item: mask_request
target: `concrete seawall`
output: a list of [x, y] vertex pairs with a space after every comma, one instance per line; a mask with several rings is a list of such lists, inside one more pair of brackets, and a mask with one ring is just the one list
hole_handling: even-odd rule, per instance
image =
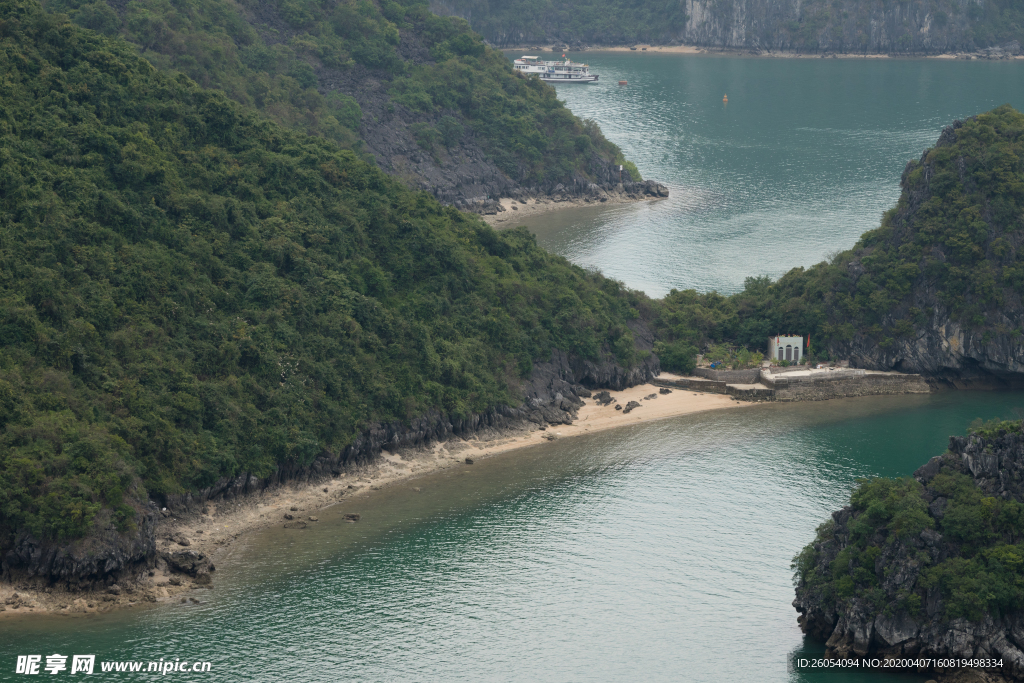
[[656, 377], [651, 381], [655, 386], [701, 392], [724, 394], [728, 393], [726, 382], [700, 378], [688, 377], [667, 379], [667, 378]]

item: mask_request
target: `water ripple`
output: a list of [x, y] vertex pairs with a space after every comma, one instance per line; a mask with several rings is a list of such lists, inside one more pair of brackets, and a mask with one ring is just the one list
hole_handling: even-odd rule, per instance
[[[793, 267], [813, 265], [837, 248], [851, 246], [862, 233], [878, 226], [881, 215], [898, 199], [900, 175], [907, 161], [920, 155], [952, 120], [986, 111], [1005, 102], [1024, 108], [1024, 82], [1015, 63], [939, 63], [933, 60], [768, 60], [649, 54], [592, 53], [586, 58], [603, 79], [598, 85], [559, 89], [559, 94], [577, 115], [594, 119], [645, 175], [670, 185], [671, 197], [659, 204], [561, 212], [524, 219], [545, 247], [657, 297], [674, 288], [735, 292], [749, 275], [780, 275]], [[626, 88], [614, 84], [621, 79], [630, 81]]]

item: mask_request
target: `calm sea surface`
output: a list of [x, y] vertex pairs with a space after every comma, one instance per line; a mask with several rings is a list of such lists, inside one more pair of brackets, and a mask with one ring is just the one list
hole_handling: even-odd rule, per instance
[[[907, 474], [944, 449], [948, 438], [977, 416], [1009, 415], [1024, 394], [958, 394], [765, 405], [678, 418], [559, 442], [450, 469], [319, 515], [323, 521], [304, 531], [272, 529], [253, 535], [219, 566], [214, 590], [195, 591], [202, 605], [161, 605], [127, 614], [0, 621], [0, 678], [14, 680], [15, 654], [95, 654], [101, 660], [211, 660], [213, 673], [189, 679], [215, 681], [830, 681], [921, 681], [920, 677], [788, 673], [786, 661], [795, 653], [820, 653], [820, 644], [803, 642], [792, 606], [790, 559], [812, 538], [815, 527], [845, 502], [856, 477]], [[338, 518], [343, 511], [361, 511], [363, 521], [347, 525]], [[124, 673], [103, 679], [138, 680]]]
[[608, 138], [617, 143], [645, 176], [668, 184], [672, 196], [664, 202], [553, 213], [525, 221], [546, 248], [658, 297], [672, 288], [730, 293], [742, 288], [744, 277], [763, 274], [777, 276], [796, 266], [811, 266], [835, 250], [849, 248], [863, 232], [878, 226], [882, 212], [894, 205], [899, 195], [899, 179], [907, 162], [935, 143], [942, 128], [955, 119], [981, 113], [1005, 103], [1024, 110], [1024, 63], [930, 60], [757, 59], [684, 55], [586, 52], [570, 55], [589, 64], [601, 78], [598, 84], [557, 86], [559, 94], [578, 116], [596, 119]]
[[[829, 513], [844, 504], [857, 477], [910, 474], [976, 417], [1010, 416], [1024, 401], [1024, 393], [958, 393], [751, 407], [700, 414], [554, 443], [446, 470], [327, 512], [308, 530], [270, 529], [244, 538], [219, 565], [214, 589], [195, 592], [202, 604], [154, 606], [122, 614], [0, 621], [0, 680], [23, 680], [14, 673], [17, 654], [95, 654], [99, 660], [209, 660], [212, 673], [167, 676], [217, 682], [252, 681], [919, 681], [923, 678], [839, 673], [816, 675], [786, 669], [793, 655], [821, 653], [821, 644], [805, 642], [796, 624], [789, 563]], [[796, 61], [595, 55], [588, 57], [605, 81], [630, 80], [628, 89], [602, 85], [563, 91], [576, 112], [595, 117], [647, 175], [671, 183], [674, 197], [666, 202], [606, 210], [533, 226], [549, 247], [654, 294], [671, 287], [735, 289], [745, 275], [812, 263], [829, 250], [848, 244], [895, 199], [901, 164], [930, 142], [949, 119], [1020, 99], [1019, 72], [1005, 65], [924, 62]], [[104, 674], [101, 680], [147, 680], [153, 674]], [[341, 523], [340, 514], [355, 510], [364, 516], [358, 524]]]

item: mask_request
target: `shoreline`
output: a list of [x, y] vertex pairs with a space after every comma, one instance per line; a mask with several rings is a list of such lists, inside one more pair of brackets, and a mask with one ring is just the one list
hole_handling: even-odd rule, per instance
[[[923, 54], [849, 53], [832, 52], [808, 53], [785, 51], [764, 51], [739, 47], [714, 47], [690, 45], [656, 45], [639, 43], [634, 46], [599, 46], [587, 47], [584, 52], [606, 52], [646, 54], [658, 53], [665, 54], [679, 54], [777, 59], [929, 59], [975, 61], [1005, 61], [1024, 60], [1024, 54], [993, 59], [976, 52]], [[551, 53], [557, 57], [552, 44], [541, 46], [517, 46], [497, 48], [501, 52], [527, 52]], [[579, 51], [565, 50], [566, 54], [573, 52], [579, 55]]]
[[[530, 426], [507, 430], [482, 432], [469, 439], [453, 439], [424, 448], [382, 453], [375, 463], [328, 480], [284, 485], [240, 501], [209, 501], [204, 512], [165, 519], [157, 523], [157, 552], [191, 551], [206, 556], [216, 565], [236, 540], [250, 532], [276, 525], [316, 524], [317, 511], [371, 495], [374, 491], [455, 466], [469, 466], [466, 460], [494, 456], [564, 438], [605, 431], [642, 422], [652, 422], [695, 413], [755, 405], [724, 395], [674, 389], [666, 395], [651, 383], [608, 393], [623, 407], [632, 400], [641, 404], [630, 413], [615, 409], [615, 402], [602, 406], [592, 398], [586, 399], [571, 425]], [[71, 592], [53, 587], [40, 590], [16, 585], [20, 582], [0, 581], [0, 620], [31, 615], [75, 615], [108, 612], [162, 602], [202, 602], [203, 591], [215, 588], [214, 584], [195, 581], [187, 575], [169, 571], [161, 559], [148, 578], [136, 585], [112, 591]], [[676, 376], [663, 372], [658, 379], [671, 379]]]
[[657, 197], [645, 196], [641, 198], [635, 198], [627, 196], [606, 195], [606, 201], [580, 199], [576, 198], [557, 200], [545, 198], [531, 198], [524, 201], [511, 198], [501, 198], [499, 201], [505, 210], [496, 214], [481, 215], [482, 219], [492, 227], [514, 227], [517, 220], [560, 210], [590, 207], [630, 204], [667, 199], [663, 197]]

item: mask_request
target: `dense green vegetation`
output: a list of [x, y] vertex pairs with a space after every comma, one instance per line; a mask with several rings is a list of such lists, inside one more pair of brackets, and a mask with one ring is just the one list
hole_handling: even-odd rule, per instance
[[[103, 0], [52, 0], [44, 4], [50, 12], [65, 13], [78, 25], [112, 36], [119, 34], [138, 46], [143, 56], [160, 69], [181, 71], [204, 87], [220, 89], [237, 102], [261, 111], [283, 124], [332, 139], [349, 148], [358, 148], [361, 111], [353, 98], [337, 93], [325, 97], [318, 92], [314, 64], [342, 68], [356, 64], [348, 49], [354, 49], [366, 62], [379, 63], [374, 51], [385, 52], [395, 61], [394, 46], [381, 36], [388, 24], [371, 4], [366, 18], [358, 23], [358, 46], [342, 39], [327, 53], [315, 43], [299, 38], [288, 41], [271, 30], [268, 43], [246, 19], [246, 12], [256, 8], [226, 0], [205, 0], [201, 2], [129, 2], [121, 14]], [[282, 15], [291, 17], [292, 3], [280, 3]]]
[[565, 39], [604, 44], [659, 43], [675, 42], [686, 24], [685, 4], [674, 0], [586, 0], [582, 2], [564, 3], [547, 0], [524, 0], [515, 3], [499, 2], [492, 0], [447, 0], [443, 5], [458, 15], [472, 17], [473, 28], [498, 45], [521, 45], [524, 36], [531, 40], [538, 40], [547, 35], [558, 35]]
[[517, 383], [556, 346], [593, 359], [606, 347], [628, 366], [639, 358], [626, 324], [646, 306], [643, 297], [545, 252], [522, 229], [497, 233], [474, 217], [441, 206], [425, 193], [414, 193], [332, 141], [288, 131], [184, 77], [159, 73], [130, 46], [44, 12], [31, 0], [1, 0], [0, 5], [0, 552], [20, 528], [51, 539], [82, 535], [101, 509], [111, 509], [120, 528], [131, 527], [138, 499], [198, 487], [245, 470], [264, 477], [279, 463], [307, 463], [326, 450], [336, 452], [371, 422], [406, 420], [434, 408], [459, 416], [500, 404], [518, 404]]
[[767, 337], [778, 332], [811, 335], [813, 352], [860, 336], [884, 348], [911, 335], [926, 321], [926, 312], [915, 305], [914, 293], [946, 306], [955, 322], [982, 334], [1021, 334], [1024, 329], [1007, 327], [1004, 312], [1019, 309], [1024, 289], [1024, 251], [1020, 247], [1024, 233], [1024, 115], [1006, 105], [968, 120], [956, 132], [955, 141], [927, 150], [922, 163], [915, 160], [909, 169], [898, 204], [884, 215], [880, 227], [864, 234], [854, 247], [808, 269], [796, 268], [774, 282], [764, 277], [746, 279], [744, 291], [732, 296], [673, 290], [664, 300], [658, 323], [665, 340], [697, 347], [723, 341], [762, 350]]
[[230, 98], [292, 128], [338, 141], [341, 145], [359, 151], [363, 113], [357, 101], [333, 85], [354, 78], [374, 78], [387, 84], [388, 111], [404, 106], [416, 120], [416, 138], [430, 153], [455, 145], [468, 127], [506, 175], [527, 185], [568, 178], [574, 173], [590, 177], [594, 155], [608, 163], [624, 163], [619, 149], [606, 140], [594, 122], [582, 122], [558, 101], [554, 88], [517, 76], [504, 56], [486, 47], [463, 20], [432, 15], [425, 0], [272, 0], [269, 4], [252, 0], [133, 0], [121, 16], [104, 0], [46, 0], [47, 10], [66, 13], [75, 23], [111, 35], [119, 34], [139, 47], [141, 54], [159, 69], [182, 72], [203, 86], [223, 90]]
[[[856, 597], [889, 615], [905, 609], [918, 618], [928, 589], [939, 588], [943, 601], [943, 618], [981, 619], [984, 614], [999, 615], [1024, 609], [1024, 503], [984, 495], [970, 476], [945, 468], [927, 484], [930, 495], [945, 497], [948, 501], [940, 520], [929, 514], [924, 485], [911, 478], [862, 480], [850, 498], [855, 517], [848, 523], [849, 542], [829, 564], [828, 571], [822, 571], [814, 544], [808, 545], [793, 561], [797, 579], [835, 605]], [[876, 560], [881, 556], [911, 561], [921, 570], [912, 588], [892, 594], [882, 587], [891, 567], [876, 568]], [[951, 552], [947, 558], [935, 563], [931, 554], [912, 542], [926, 529], [935, 529]], [[1020, 421], [994, 421], [973, 426], [971, 432], [989, 439], [1009, 433], [1021, 433]], [[816, 544], [836, 544], [834, 523], [830, 521], [818, 529]], [[896, 542], [906, 543], [906, 554], [891, 553]]]
[[428, 149], [439, 143], [448, 146], [461, 135], [460, 123], [444, 112], [459, 111], [467, 124], [483, 141], [485, 150], [506, 175], [526, 185], [568, 178], [575, 174], [591, 177], [590, 163], [594, 155], [608, 163], [626, 164], [635, 180], [641, 180], [635, 166], [624, 159], [620, 150], [605, 138], [594, 120], [580, 121], [558, 100], [556, 90], [535, 77], [523, 78], [511, 72], [509, 60], [502, 54], [485, 47], [462, 20], [436, 17], [421, 6], [416, 5], [428, 22], [437, 27], [433, 30], [420, 29], [421, 34], [431, 37], [427, 41], [436, 63], [410, 66], [392, 82], [391, 92], [394, 102], [437, 122], [418, 124], [429, 138]]

